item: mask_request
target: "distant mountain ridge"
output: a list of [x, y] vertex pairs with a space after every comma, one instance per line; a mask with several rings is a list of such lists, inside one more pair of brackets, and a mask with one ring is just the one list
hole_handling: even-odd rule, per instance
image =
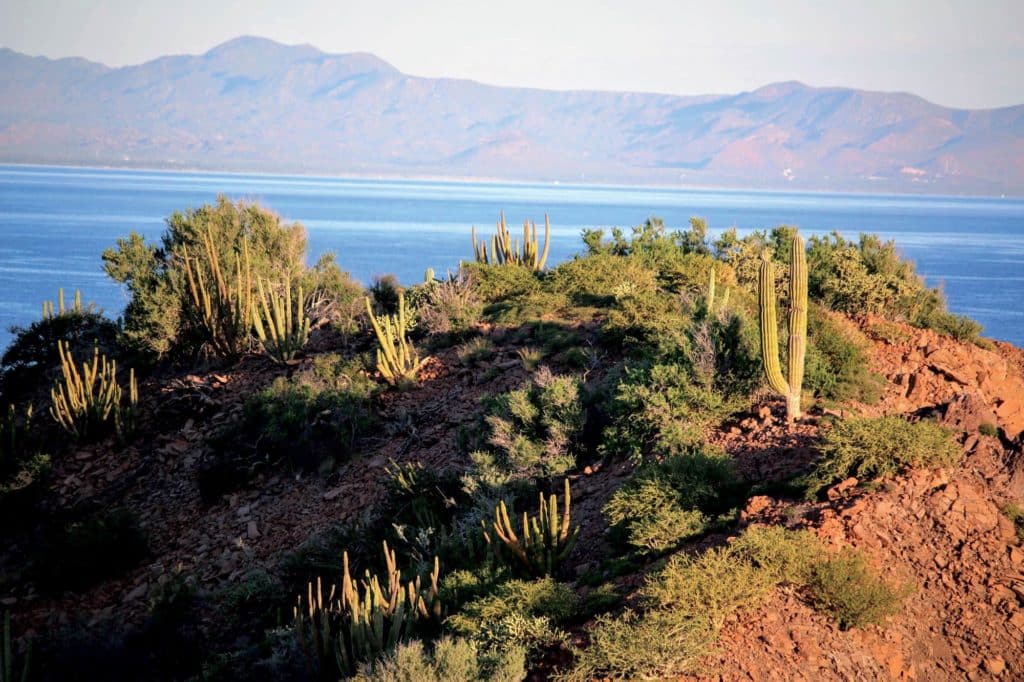
[[166, 56], [139, 65], [114, 68], [76, 58], [53, 60], [0, 48], [0, 162], [59, 163], [296, 173], [495, 178], [514, 180], [871, 191], [1024, 194], [1024, 105], [986, 110], [944, 108], [911, 94], [811, 87], [792, 81], [734, 95], [683, 96], [630, 92], [556, 91], [492, 86], [466, 80], [408, 76], [370, 53], [328, 54], [308, 45], [286, 46], [264, 38], [240, 37], [200, 55]]

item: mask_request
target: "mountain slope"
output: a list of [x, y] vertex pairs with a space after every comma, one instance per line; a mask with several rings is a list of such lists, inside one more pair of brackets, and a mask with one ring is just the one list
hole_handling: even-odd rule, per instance
[[167, 56], [139, 65], [114, 69], [79, 59], [48, 60], [0, 49], [0, 161], [192, 167], [260, 171], [493, 177], [513, 179], [840, 189], [998, 193], [1024, 193], [1024, 106], [978, 111], [947, 109], [912, 95], [779, 83], [738, 95], [686, 97], [654, 94], [502, 88], [464, 80], [412, 77], [368, 53], [329, 55], [310, 46], [285, 46], [266, 39], [243, 36], [197, 56]]

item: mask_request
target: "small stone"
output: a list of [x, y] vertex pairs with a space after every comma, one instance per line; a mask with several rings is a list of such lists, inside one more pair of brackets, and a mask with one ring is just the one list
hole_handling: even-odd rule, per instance
[[323, 494], [323, 499], [327, 501], [333, 501], [341, 495], [343, 491], [340, 487], [327, 492]]
[[133, 601], [143, 597], [149, 592], [149, 584], [144, 582], [136, 587], [125, 596], [125, 601]]
[[999, 656], [995, 656], [984, 659], [983, 664], [986, 671], [993, 675], [999, 675], [1006, 670], [1006, 665], [1004, 659]]
[[250, 520], [247, 525], [247, 538], [252, 539], [258, 538], [260, 534], [258, 529], [257, 522]]

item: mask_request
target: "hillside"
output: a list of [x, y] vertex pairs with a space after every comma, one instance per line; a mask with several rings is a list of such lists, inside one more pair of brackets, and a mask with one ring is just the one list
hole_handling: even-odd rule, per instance
[[310, 46], [284, 46], [262, 38], [237, 38], [198, 56], [171, 56], [116, 69], [78, 59], [48, 60], [0, 48], [0, 162], [144, 166], [300, 173], [491, 178], [546, 181], [946, 193], [1021, 194], [1024, 180], [1024, 106], [987, 110], [953, 110], [911, 95], [779, 83], [736, 95], [679, 96], [639, 93], [540, 90], [496, 87], [464, 80], [407, 76], [371, 54], [326, 54]]
[[[1024, 651], [1024, 350], [979, 338], [972, 322], [944, 312], [940, 299], [883, 245], [812, 241], [807, 246], [788, 228], [709, 242], [701, 221], [670, 235], [654, 220], [627, 234], [587, 233], [578, 259], [545, 270], [542, 234], [519, 253], [528, 264], [468, 262], [460, 276], [401, 286], [384, 278], [366, 291], [328, 263], [302, 267], [301, 230], [254, 206], [220, 201], [169, 221], [167, 259], [129, 239], [103, 255], [112, 276], [131, 282], [135, 298], [120, 328], [78, 305], [56, 306], [0, 361], [0, 404], [13, 404], [0, 444], [0, 608], [11, 611], [16, 660], [31, 641], [33, 680], [301, 680], [349, 677], [371, 680], [414, 679], [808, 679], [1019, 679]], [[212, 327], [188, 283], [228, 278], [224, 291], [244, 292], [245, 268], [254, 269], [258, 293], [285, 276], [313, 293], [293, 310], [311, 320], [310, 338], [261, 350], [251, 326], [241, 326], [231, 346], [230, 305]], [[97, 347], [119, 363], [114, 416], [73, 419], [74, 435], [47, 414], [63, 376], [54, 334], [83, 362]], [[805, 345], [800, 417], [764, 378], [758, 311], [778, 294], [779, 339], [790, 326], [802, 272], [807, 277]], [[383, 595], [370, 609], [401, 646], [398, 654], [349, 622], [352, 604], [306, 620], [312, 594], [364, 569], [382, 577]], [[518, 514], [537, 515], [539, 491], [561, 505], [544, 522], [565, 530], [519, 552], [499, 537], [512, 526], [526, 544]], [[382, 542], [392, 549], [412, 603], [400, 618], [385, 605], [399, 594], [380, 559]], [[405, 377], [388, 378], [387, 344], [373, 329], [390, 325]], [[778, 280], [768, 283], [761, 253], [775, 255]], [[139, 379], [137, 405], [128, 397], [129, 376]], [[311, 621], [335, 628], [322, 641]]]

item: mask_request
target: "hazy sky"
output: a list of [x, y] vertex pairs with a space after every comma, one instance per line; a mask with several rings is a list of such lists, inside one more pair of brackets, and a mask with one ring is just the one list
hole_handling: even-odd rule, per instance
[[219, 43], [242, 34], [260, 35], [287, 43], [309, 43], [329, 52], [370, 51], [409, 74], [468, 78], [495, 84], [564, 89], [633, 90], [685, 94], [738, 92], [780, 80], [799, 80], [811, 84], [913, 92], [941, 104], [973, 108], [1024, 104], [1024, 0], [845, 0], [795, 1], [569, 0], [495, 2], [486, 0], [289, 0], [282, 2], [211, 0], [0, 0], [0, 46], [52, 57], [81, 56], [113, 66], [138, 63], [166, 54], [201, 53]]

